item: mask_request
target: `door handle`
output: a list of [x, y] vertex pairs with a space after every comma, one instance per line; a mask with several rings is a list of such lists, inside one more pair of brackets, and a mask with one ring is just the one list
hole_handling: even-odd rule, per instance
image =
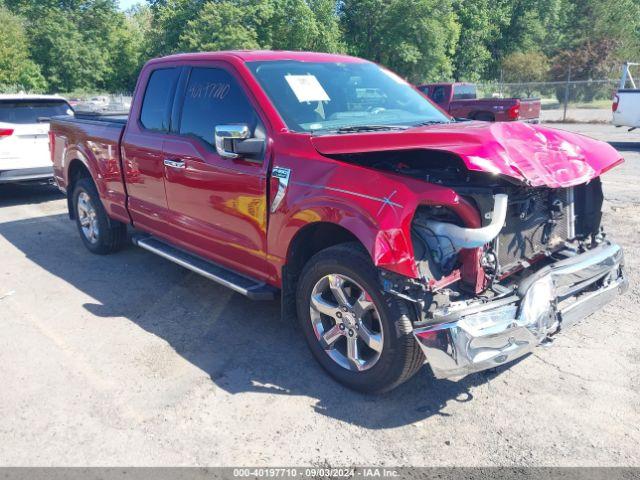
[[177, 160], [168, 159], [164, 159], [164, 165], [168, 167], [180, 169], [184, 169], [185, 168], [185, 164], [183, 161]]

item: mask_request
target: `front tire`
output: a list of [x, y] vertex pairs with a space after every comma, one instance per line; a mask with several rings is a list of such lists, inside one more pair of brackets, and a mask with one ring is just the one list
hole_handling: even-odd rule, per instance
[[404, 302], [383, 292], [377, 271], [366, 252], [357, 244], [350, 243], [329, 248], [320, 252], [311, 258], [303, 270], [297, 287], [297, 311], [298, 321], [307, 342], [315, 358], [332, 377], [349, 388], [368, 393], [380, 393], [391, 390], [407, 380], [417, 372], [424, 363], [424, 357], [413, 336], [410, 310]]
[[76, 183], [73, 191], [72, 202], [76, 224], [82, 240], [88, 250], [96, 254], [107, 254], [115, 252], [121, 249], [125, 242], [127, 233], [125, 224], [109, 218], [103, 206], [94, 183], [90, 178], [82, 177]]

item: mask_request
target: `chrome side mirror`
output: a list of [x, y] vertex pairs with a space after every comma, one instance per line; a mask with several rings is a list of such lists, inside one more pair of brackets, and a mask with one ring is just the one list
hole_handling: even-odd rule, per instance
[[244, 124], [231, 124], [229, 125], [219, 125], [215, 127], [214, 133], [215, 147], [218, 154], [224, 158], [234, 159], [239, 157], [239, 154], [234, 151], [234, 140], [241, 140], [249, 138], [250, 132], [248, 125]]

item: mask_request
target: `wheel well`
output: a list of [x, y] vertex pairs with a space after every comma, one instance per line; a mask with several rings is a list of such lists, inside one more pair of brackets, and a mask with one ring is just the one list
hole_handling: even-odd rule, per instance
[[311, 257], [323, 249], [343, 243], [359, 241], [355, 235], [345, 228], [335, 224], [323, 222], [318, 222], [307, 226], [297, 233], [293, 239], [289, 247], [287, 257], [287, 266], [290, 273], [300, 273], [304, 266]]
[[306, 226], [297, 233], [291, 242], [288, 250], [286, 263], [282, 272], [282, 313], [283, 317], [295, 318], [295, 297], [298, 278], [304, 266], [313, 255], [325, 249], [339, 244], [353, 242], [361, 243], [355, 235], [345, 228], [335, 224], [326, 222], [318, 222]]
[[483, 118], [481, 117], [489, 118], [492, 120], [490, 121], [495, 121], [495, 115], [491, 112], [483, 111], [473, 112], [472, 118], [474, 119]]
[[87, 177], [91, 178], [91, 175], [88, 169], [83, 162], [77, 159], [75, 159], [70, 162], [68, 169], [67, 198], [67, 205], [70, 219], [75, 219], [72, 202], [73, 192], [76, 183], [80, 178]]

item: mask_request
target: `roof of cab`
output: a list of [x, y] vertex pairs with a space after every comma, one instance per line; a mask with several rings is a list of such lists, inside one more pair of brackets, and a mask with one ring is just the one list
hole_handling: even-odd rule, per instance
[[236, 51], [202, 52], [192, 53], [183, 53], [171, 55], [152, 60], [151, 62], [191, 60], [224, 60], [233, 57], [245, 62], [262, 61], [270, 61], [289, 60], [305, 62], [330, 62], [353, 63], [362, 63], [367, 61], [359, 58], [346, 55], [315, 52], [287, 51], [255, 50], [238, 50]]

